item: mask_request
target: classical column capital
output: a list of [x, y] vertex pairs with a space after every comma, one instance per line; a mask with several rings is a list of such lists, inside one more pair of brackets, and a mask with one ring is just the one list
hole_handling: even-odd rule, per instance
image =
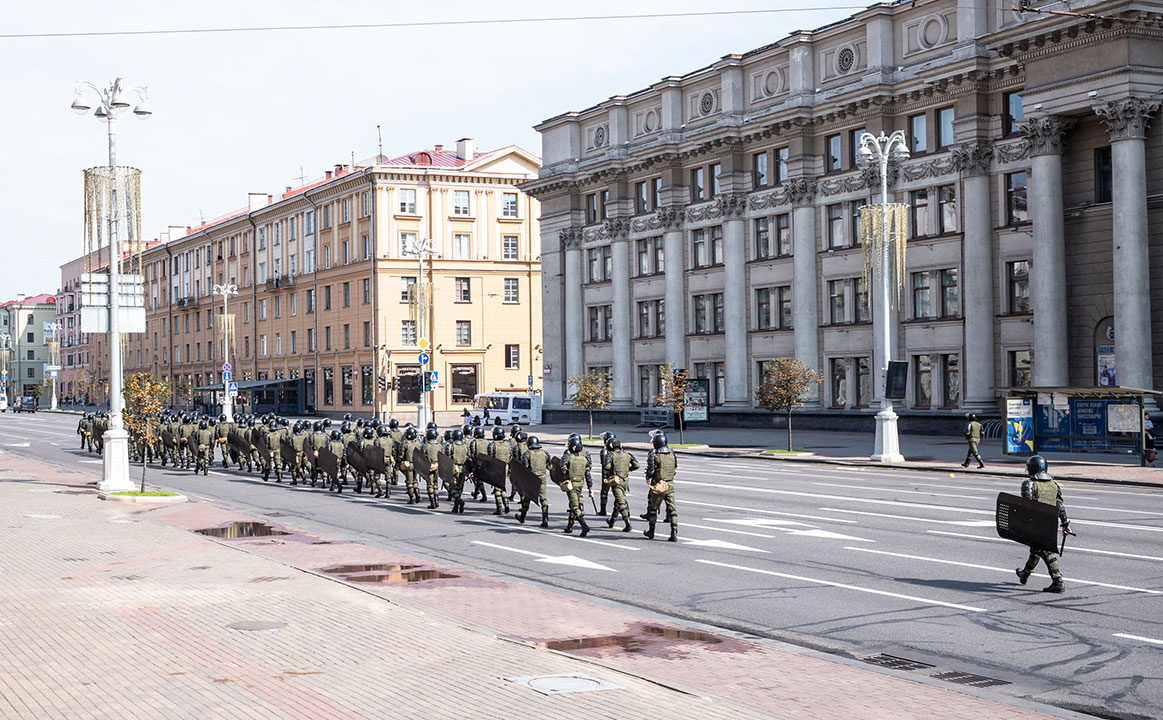
[[1053, 115], [1047, 115], [1021, 121], [1018, 125], [1020, 133], [1027, 139], [1030, 145], [1030, 152], [1031, 156], [1062, 154], [1064, 135], [1075, 126], [1076, 121], [1072, 119]]
[[817, 189], [817, 182], [815, 178], [805, 177], [799, 177], [797, 178], [790, 178], [782, 183], [783, 196], [788, 203], [794, 205], [801, 205], [810, 204], [812, 201]]
[[967, 176], [977, 176], [987, 174], [993, 159], [994, 149], [990, 142], [978, 140], [961, 144], [952, 148], [953, 165], [956, 170]]
[[1105, 122], [1111, 141], [1130, 139], [1144, 139], [1151, 116], [1159, 110], [1161, 102], [1135, 97], [1129, 97], [1108, 102], [1094, 107], [1096, 114]]
[[559, 239], [564, 249], [569, 250], [574, 250], [579, 248], [582, 240], [582, 232], [581, 228], [572, 226], [562, 229], [559, 233]]
[[737, 217], [742, 215], [746, 211], [747, 205], [747, 195], [743, 193], [732, 193], [719, 196], [715, 202], [715, 206], [722, 216], [727, 217]]

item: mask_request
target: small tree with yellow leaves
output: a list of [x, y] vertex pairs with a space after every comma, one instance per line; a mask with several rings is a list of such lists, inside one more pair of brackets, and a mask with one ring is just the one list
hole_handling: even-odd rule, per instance
[[665, 363], [658, 368], [659, 375], [660, 393], [653, 398], [656, 406], [667, 408], [677, 415], [680, 438], [680, 444], [685, 442], [684, 434], [683, 413], [687, 406], [687, 394], [693, 384], [689, 378], [685, 369], [676, 369], [673, 363]]
[[593, 411], [607, 408], [611, 402], [612, 392], [608, 375], [601, 374], [592, 370], [584, 375], [575, 375], [570, 378], [570, 383], [575, 389], [574, 393], [568, 397], [575, 408], [587, 410], [589, 418], [589, 437], [593, 438]]
[[125, 428], [135, 442], [139, 443], [142, 449], [142, 467], [141, 492], [145, 492], [146, 469], [148, 464], [146, 460], [148, 449], [157, 442], [155, 417], [162, 409], [165, 401], [169, 394], [169, 387], [167, 382], [147, 373], [137, 373], [127, 378], [123, 390], [124, 406], [122, 418]]
[[792, 409], [804, 406], [804, 397], [812, 387], [822, 382], [822, 374], [797, 360], [790, 358], [778, 358], [765, 364], [762, 383], [754, 390], [759, 406], [773, 412], [787, 412], [787, 450], [792, 451]]

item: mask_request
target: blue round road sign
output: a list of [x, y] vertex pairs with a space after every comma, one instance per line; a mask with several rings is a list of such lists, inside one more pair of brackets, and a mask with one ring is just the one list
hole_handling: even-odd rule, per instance
[[420, 353], [418, 357], [418, 362], [423, 365], [428, 363], [430, 358], [427, 353]]

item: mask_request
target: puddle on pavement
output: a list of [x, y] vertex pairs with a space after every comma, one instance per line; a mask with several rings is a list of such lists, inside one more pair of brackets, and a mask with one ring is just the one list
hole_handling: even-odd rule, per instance
[[348, 565], [331, 568], [327, 568], [322, 571], [328, 574], [337, 574], [344, 575], [371, 572], [396, 572], [404, 570], [410, 570], [419, 567], [419, 565], [371, 564], [373, 565]]
[[616, 647], [627, 653], [638, 653], [649, 652], [653, 646], [673, 645], [679, 643], [704, 643], [710, 645], [720, 645], [725, 639], [711, 634], [695, 631], [644, 624], [633, 626], [634, 632], [622, 634], [532, 642], [534, 646], [563, 651], [571, 651], [601, 648]]
[[291, 535], [290, 533], [275, 529], [270, 525], [264, 523], [236, 521], [225, 527], [206, 528], [195, 530], [197, 533], [213, 537], [227, 539], [234, 539], [258, 537]]
[[369, 565], [351, 565], [326, 568], [322, 572], [339, 576], [344, 579], [351, 582], [373, 584], [400, 583], [415, 583], [438, 579], [453, 579], [461, 576], [434, 570], [416, 570], [420, 565], [373, 564]]

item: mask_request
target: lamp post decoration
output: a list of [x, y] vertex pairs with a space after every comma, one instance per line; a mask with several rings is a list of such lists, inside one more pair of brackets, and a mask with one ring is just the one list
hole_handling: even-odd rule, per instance
[[213, 289], [213, 294], [223, 296], [223, 312], [219, 317], [218, 324], [222, 334], [223, 412], [228, 423], [234, 423], [233, 410], [233, 398], [230, 392], [232, 373], [230, 369], [231, 345], [234, 339], [235, 326], [234, 321], [234, 316], [228, 313], [228, 298], [233, 295], [237, 295], [237, 284], [214, 284]]
[[[108, 166], [86, 170], [86, 258], [91, 267], [94, 250], [99, 252], [104, 234], [108, 236], [109, 254], [107, 289], [107, 307], [93, 307], [99, 313], [83, 313], [83, 326], [93, 322], [85, 332], [107, 331], [109, 335], [110, 373], [108, 381], [109, 399], [109, 428], [105, 434], [102, 491], [134, 490], [128, 467], [128, 435], [123, 425], [122, 366], [121, 332], [144, 332], [144, 305], [140, 291], [132, 286], [140, 283], [140, 277], [129, 277], [130, 288], [125, 288], [121, 277], [122, 247], [118, 232], [120, 216], [125, 213], [130, 244], [139, 242], [140, 232], [139, 192], [140, 172], [133, 168], [122, 168], [116, 166], [116, 122], [119, 115], [131, 107], [130, 98], [136, 96], [138, 101], [131, 111], [141, 119], [151, 116], [146, 87], [125, 87], [121, 78], [115, 78], [105, 88], [86, 82], [77, 82], [71, 108], [81, 116], [92, 110], [95, 118], [106, 123], [108, 143]], [[140, 302], [140, 330], [137, 326], [136, 313], [126, 316], [130, 326], [123, 328], [121, 321], [122, 296], [135, 311]], [[94, 274], [86, 273], [90, 297], [102, 300]], [[96, 98], [95, 109], [85, 100], [86, 96]], [[107, 318], [107, 324], [99, 321], [100, 316]], [[89, 246], [95, 239], [96, 247]]]
[[425, 327], [425, 307], [430, 301], [430, 293], [424, 292], [424, 256], [437, 253], [430, 239], [421, 240], [416, 236], [404, 250], [403, 255], [416, 256], [418, 263], [418, 271], [417, 282], [414, 288], [414, 297], [417, 314], [416, 334], [417, 342], [421, 349], [420, 399], [417, 426], [422, 429], [426, 426], [428, 419], [428, 392], [426, 388], [431, 359], [428, 349], [422, 341], [427, 342]]
[[864, 275], [866, 287], [874, 274], [878, 287], [877, 315], [880, 325], [874, 339], [882, 348], [882, 385], [883, 391], [881, 409], [876, 416], [876, 431], [873, 461], [885, 463], [897, 463], [905, 461], [899, 450], [897, 418], [887, 387], [889, 364], [893, 359], [893, 303], [899, 296], [905, 275], [907, 207], [904, 203], [888, 203], [888, 169], [890, 160], [904, 160], [910, 157], [906, 136], [899, 130], [887, 136], [882, 131], [878, 137], [866, 132], [861, 135], [857, 161], [868, 164], [875, 163], [879, 170], [881, 201], [880, 205], [867, 205], [861, 208], [861, 228], [864, 258]]

